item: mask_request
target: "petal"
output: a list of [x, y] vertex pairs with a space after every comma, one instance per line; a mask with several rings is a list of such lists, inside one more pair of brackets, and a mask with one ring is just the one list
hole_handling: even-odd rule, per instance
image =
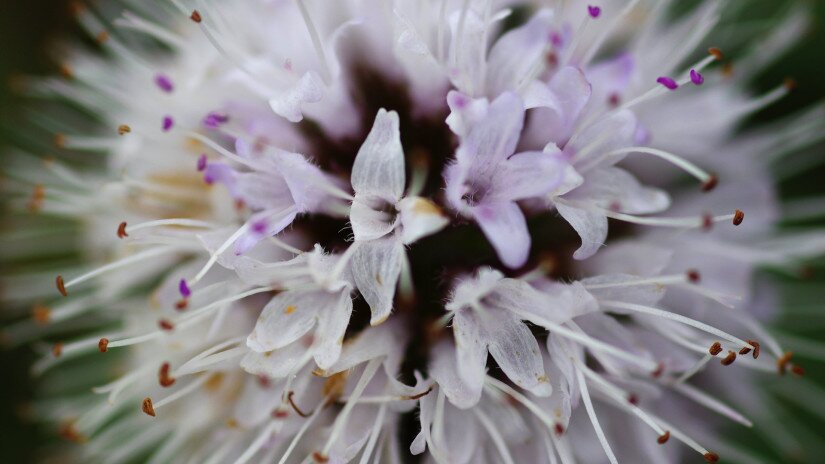
[[290, 207], [286, 209], [278, 209], [262, 211], [251, 216], [247, 221], [245, 225], [247, 229], [236, 241], [234, 247], [234, 251], [236, 255], [241, 255], [245, 253], [253, 247], [260, 241], [268, 237], [276, 235], [292, 223], [297, 215], [295, 208]]
[[402, 196], [405, 182], [405, 170], [404, 155], [400, 140], [399, 119], [397, 112], [380, 109], [376, 117], [372, 128], [365, 141], [360, 148], [353, 165], [351, 183], [356, 194], [374, 195], [393, 203], [397, 202]]
[[300, 122], [303, 118], [303, 105], [307, 103], [314, 103], [320, 101], [323, 97], [324, 93], [323, 89], [324, 85], [319, 75], [313, 71], [304, 74], [295, 84], [280, 95], [269, 100], [269, 105], [274, 112], [292, 122]]
[[[620, 285], [624, 283], [630, 283], [640, 280], [639, 276], [623, 274], [613, 274], [611, 275], [603, 275], [582, 279], [581, 282], [586, 285], [595, 285], [618, 284], [615, 286], [607, 286], [603, 288], [596, 288], [589, 290], [592, 295], [600, 300], [608, 300], [639, 304], [647, 306], [655, 306], [664, 296], [666, 292], [666, 286], [660, 284], [628, 285]], [[624, 311], [611, 309], [612, 312], [624, 313]]]
[[316, 340], [316, 348], [313, 356], [319, 368], [325, 370], [334, 364], [340, 356], [345, 332], [351, 316], [353, 306], [349, 291], [344, 290], [339, 292], [336, 303], [321, 310], [318, 320], [318, 327], [315, 333]]
[[397, 236], [393, 236], [364, 242], [357, 242], [353, 245], [358, 247], [351, 259], [351, 269], [356, 286], [361, 294], [370, 306], [372, 314], [370, 324], [377, 325], [384, 321], [391, 313], [397, 283], [400, 275], [403, 246]]
[[607, 218], [603, 215], [556, 203], [556, 207], [561, 216], [576, 230], [582, 241], [582, 245], [574, 252], [573, 257], [578, 260], [583, 260], [595, 254], [607, 238], [608, 226]]
[[485, 117], [475, 124], [457, 152], [458, 163], [471, 166], [469, 177], [474, 178], [489, 178], [493, 176], [499, 163], [508, 158], [515, 150], [523, 126], [524, 114], [523, 103], [517, 94], [510, 92], [505, 92], [492, 102]]
[[584, 75], [578, 68], [567, 66], [558, 71], [544, 89], [533, 83], [527, 90], [525, 96], [528, 106], [537, 108], [531, 113], [531, 122], [529, 130], [532, 138], [536, 138], [545, 142], [549, 140], [561, 145], [566, 143], [572, 132], [574, 126], [591, 96], [591, 87]]
[[462, 380], [457, 363], [457, 355], [455, 346], [451, 341], [443, 340], [432, 349], [430, 367], [430, 375], [438, 384], [452, 404], [461, 409], [465, 409], [477, 404], [481, 397], [483, 384], [470, 385]]
[[330, 295], [322, 291], [302, 291], [295, 290], [283, 292], [277, 295], [265, 306], [252, 332], [247, 339], [247, 346], [251, 349], [258, 352], [264, 352], [284, 347], [297, 340], [315, 325], [318, 311], [333, 305], [335, 301]]
[[247, 372], [254, 375], [263, 375], [271, 379], [278, 379], [287, 377], [296, 367], [306, 352], [307, 348], [303, 340], [299, 340], [284, 347], [276, 350], [263, 352], [251, 351], [244, 356], [241, 361], [241, 367]]
[[497, 95], [507, 90], [518, 88], [524, 80], [530, 78], [529, 74], [537, 61], [544, 59], [545, 49], [548, 45], [551, 30], [554, 26], [552, 10], [542, 9], [535, 13], [526, 24], [510, 30], [498, 39], [489, 52], [487, 67], [487, 93], [491, 95]]
[[526, 263], [529, 253], [531, 240], [528, 232], [525, 218], [522, 212], [514, 202], [499, 202], [490, 204], [482, 204], [474, 208], [472, 212], [476, 221], [497, 252], [499, 258], [507, 267], [518, 268]]
[[329, 194], [319, 185], [335, 185], [335, 180], [326, 174], [319, 168], [313, 164], [302, 154], [279, 150], [271, 156], [278, 170], [283, 176], [288, 186], [295, 204], [300, 212], [311, 212], [319, 210], [329, 198]]
[[581, 159], [575, 159], [573, 163], [579, 173], [585, 173], [596, 167], [614, 165], [624, 157], [620, 156], [605, 157], [600, 155], [621, 148], [634, 146], [638, 123], [636, 116], [630, 110], [621, 110], [602, 120], [594, 123], [587, 128], [582, 130], [580, 134], [565, 147], [565, 151], [575, 153], [586, 148], [590, 154]]
[[367, 241], [379, 238], [393, 231], [396, 226], [396, 221], [391, 217], [391, 213], [384, 212], [379, 208], [382, 201], [375, 198], [363, 198], [363, 195], [357, 194], [352, 204], [350, 210], [350, 222], [355, 240], [360, 241]]
[[577, 198], [585, 197], [594, 204], [605, 209], [612, 209], [631, 214], [649, 214], [663, 211], [670, 206], [670, 198], [663, 190], [642, 186], [633, 175], [622, 169], [614, 167], [602, 167], [588, 173], [585, 183], [573, 193]]
[[[594, 298], [579, 281], [567, 284], [549, 280], [544, 280], [534, 283], [535, 287], [519, 279], [508, 278], [500, 281], [496, 286], [496, 290], [485, 297], [486, 305], [506, 311], [518, 310], [519, 319], [525, 319], [542, 326], [542, 320], [548, 321], [559, 324], [567, 322], [578, 316], [598, 310], [598, 305]], [[535, 315], [536, 319], [531, 319], [529, 315]]]
[[566, 161], [562, 159], [560, 153], [556, 154], [535, 151], [515, 154], [501, 164], [488, 198], [492, 199], [512, 201], [547, 195], [555, 190], [560, 186], [569, 165]]
[[489, 107], [489, 101], [485, 98], [480, 98], [474, 99], [470, 96], [454, 90], [447, 93], [447, 102], [451, 111], [449, 116], [446, 119], [446, 123], [454, 133], [460, 137], [465, 137], [476, 122], [480, 121], [487, 114]]
[[651, 277], [660, 275], [671, 262], [674, 255], [674, 250], [663, 246], [659, 246], [641, 241], [624, 240], [617, 242], [612, 242], [610, 246], [584, 264], [586, 269], [590, 270], [589, 275], [606, 274], [628, 274], [643, 277]]
[[401, 231], [403, 244], [408, 244], [412, 243], [423, 237], [433, 234], [439, 231], [449, 224], [449, 220], [435, 203], [427, 199], [420, 197], [409, 197], [401, 200], [398, 204], [398, 208], [402, 227]]
[[545, 373], [538, 343], [529, 328], [517, 318], [503, 311], [489, 311], [483, 315], [483, 322], [489, 338], [489, 351], [507, 377], [519, 386], [530, 391], [537, 396], [549, 396], [552, 392], [552, 387]]
[[468, 309], [456, 311], [453, 321], [453, 331], [455, 336], [457, 369], [458, 374], [470, 391], [480, 390], [483, 386], [486, 374], [487, 344], [486, 336], [476, 314]]

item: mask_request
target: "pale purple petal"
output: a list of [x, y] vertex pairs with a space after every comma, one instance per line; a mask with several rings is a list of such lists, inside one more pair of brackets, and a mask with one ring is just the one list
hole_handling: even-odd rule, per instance
[[369, 305], [372, 313], [370, 324], [377, 325], [384, 321], [391, 314], [395, 292], [401, 269], [401, 262], [404, 252], [402, 243], [396, 236], [384, 238], [362, 242], [357, 242], [353, 245], [358, 247], [351, 259], [351, 269], [357, 288]]
[[338, 293], [337, 300], [332, 300], [330, 305], [320, 310], [317, 329], [315, 333], [316, 347], [313, 356], [319, 368], [325, 371], [338, 360], [341, 353], [345, 332], [351, 316], [353, 306], [349, 291], [343, 290]]
[[317, 102], [321, 100], [324, 94], [324, 84], [320, 77], [317, 73], [311, 71], [306, 73], [290, 88], [280, 95], [270, 100], [269, 105], [274, 112], [292, 122], [300, 122], [303, 118], [303, 105]]
[[376, 116], [372, 129], [359, 150], [352, 169], [352, 186], [357, 195], [373, 195], [393, 203], [397, 202], [403, 194], [405, 183], [405, 172], [404, 153], [401, 145], [398, 113], [381, 109]]
[[295, 291], [282, 292], [274, 297], [264, 308], [252, 332], [247, 339], [247, 346], [254, 351], [265, 352], [284, 347], [296, 341], [315, 326], [318, 312], [329, 308], [337, 303], [335, 296], [322, 291]]
[[482, 204], [472, 209], [473, 216], [490, 242], [496, 250], [499, 258], [507, 267], [517, 268], [525, 264], [529, 254], [531, 240], [524, 215], [516, 203], [509, 202], [498, 202], [500, 203]]
[[556, 203], [556, 208], [561, 215], [576, 231], [579, 235], [582, 241], [582, 245], [574, 252], [573, 257], [578, 260], [582, 260], [591, 256], [597, 252], [599, 248], [603, 246], [607, 237], [608, 227], [607, 219], [604, 215]]

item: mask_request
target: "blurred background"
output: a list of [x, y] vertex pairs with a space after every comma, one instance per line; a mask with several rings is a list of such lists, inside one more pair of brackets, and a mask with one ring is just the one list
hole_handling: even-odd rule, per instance
[[[77, 36], [68, 0], [0, 0], [0, 116], [0, 160], [18, 141], [15, 125], [23, 116], [21, 109], [26, 100], [14, 93], [15, 77], [20, 75], [56, 73], [58, 68], [53, 59], [56, 41]], [[756, 30], [770, 25], [771, 18], [794, 2], [807, 6], [811, 13], [812, 27], [788, 55], [759, 76], [753, 76], [752, 87], [757, 92], [767, 91], [787, 77], [793, 77], [798, 85], [796, 91], [787, 98], [756, 115], [748, 124], [760, 124], [808, 106], [825, 104], [825, 0], [732, 0], [732, 4], [738, 4], [736, 20]], [[35, 356], [29, 347], [9, 349], [0, 348], [0, 463], [33, 463], [36, 453], [36, 445], [46, 432], [27, 419], [27, 407], [36, 392], [27, 369]], [[821, 144], [810, 149], [811, 170], [782, 184], [781, 189], [784, 198], [820, 196], [825, 197], [825, 148]], [[818, 313], [785, 319], [793, 323], [785, 327], [789, 332], [807, 328], [806, 337], [821, 340], [825, 348], [825, 303]], [[806, 278], [816, 279], [825, 296], [825, 265], [813, 263], [813, 273], [806, 273]], [[811, 424], [814, 435], [825, 436], [808, 411], [799, 409], [801, 421]], [[807, 362], [811, 377], [822, 379], [823, 363]], [[731, 36], [718, 36], [715, 43], [727, 51], [727, 42], [740, 42]], [[778, 275], [774, 277], [792, 286], [795, 276]], [[825, 458], [808, 456], [803, 462], [825, 462]], [[825, 418], [825, 407], [821, 404], [813, 407]], [[0, 310], [0, 327], [6, 322], [7, 316]], [[688, 0], [675, 1], [680, 7], [694, 3]], [[758, 32], [753, 43], [736, 45], [758, 46]], [[751, 440], [755, 447], [760, 447], [758, 440]], [[0, 227], [7, 229], [6, 224], [0, 223]]]

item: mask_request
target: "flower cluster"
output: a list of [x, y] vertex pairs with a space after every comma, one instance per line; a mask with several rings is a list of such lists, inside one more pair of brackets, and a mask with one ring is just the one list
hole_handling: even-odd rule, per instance
[[[42, 270], [17, 277], [7, 300], [35, 302], [34, 317], [6, 328], [12, 342], [58, 338], [34, 369], [55, 374], [62, 393], [37, 407], [71, 441], [87, 442], [68, 451], [80, 462], [349, 462], [401, 462], [424, 453], [426, 462], [677, 462], [687, 450], [715, 463], [723, 450], [741, 458], [743, 451], [717, 433], [717, 414], [750, 427], [743, 409], [765, 417], [751, 376], [805, 372], [762, 325], [774, 312], [755, 276], [760, 267], [792, 268], [825, 250], [825, 233], [782, 231], [770, 163], [816, 140], [823, 131], [821, 108], [780, 123], [789, 130], [741, 132], [739, 122], [792, 90], [790, 81], [761, 96], [751, 97], [735, 74], [759, 68], [791, 44], [801, 18], [792, 14], [778, 33], [764, 37], [760, 53], [738, 61], [734, 69], [718, 47], [695, 57], [721, 16], [721, 4], [709, 0], [677, 20], [645, 1], [517, 2], [502, 0], [379, 1], [239, 0], [216, 2], [173, 0], [161, 6], [133, 0], [110, 26], [100, 19], [112, 13], [77, 7], [77, 19], [104, 51], [71, 53], [60, 78], [29, 82], [29, 91], [94, 115], [95, 122], [59, 114], [41, 118], [60, 155], [42, 163], [22, 154], [10, 167], [20, 205], [37, 214], [20, 252], [28, 258], [66, 248], [62, 232], [47, 221], [63, 216], [76, 221], [84, 259], [74, 268], [52, 260], [45, 274], [57, 270], [56, 290]], [[111, 375], [118, 377], [83, 394], [72, 393], [72, 377]]]

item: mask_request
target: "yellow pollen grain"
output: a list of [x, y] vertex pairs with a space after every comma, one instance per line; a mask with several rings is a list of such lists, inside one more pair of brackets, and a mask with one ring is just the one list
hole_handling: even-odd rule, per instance
[[295, 312], [297, 308], [296, 307], [292, 305], [289, 305], [285, 308], [284, 313], [287, 314], [291, 314]]

